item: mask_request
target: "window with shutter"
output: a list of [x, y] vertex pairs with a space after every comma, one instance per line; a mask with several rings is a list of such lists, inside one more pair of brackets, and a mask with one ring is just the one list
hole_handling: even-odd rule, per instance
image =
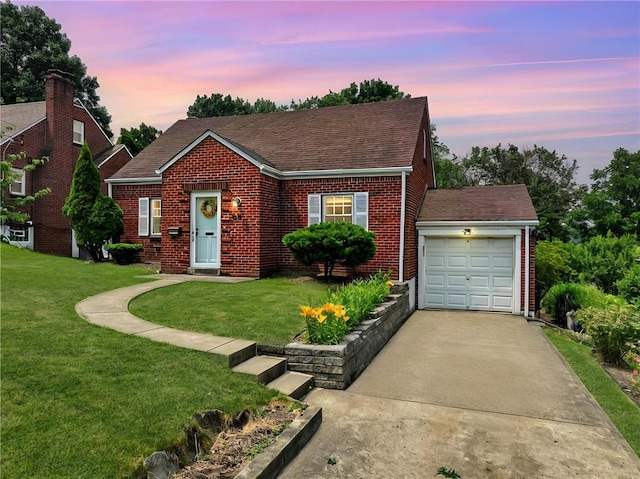
[[332, 195], [326, 195], [312, 194], [308, 196], [308, 225], [317, 224], [321, 222], [331, 222], [342, 221], [356, 224], [368, 230], [368, 192], [357, 192], [359, 193]]

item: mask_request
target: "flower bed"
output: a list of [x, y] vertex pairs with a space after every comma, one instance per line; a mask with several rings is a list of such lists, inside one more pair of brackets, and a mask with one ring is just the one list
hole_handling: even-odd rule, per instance
[[389, 298], [368, 314], [370, 319], [360, 323], [336, 345], [315, 345], [292, 342], [283, 347], [267, 345], [258, 345], [258, 353], [281, 356], [288, 360], [288, 370], [313, 374], [316, 386], [332, 389], [346, 389], [361, 373], [411, 314], [409, 303], [409, 289], [407, 283], [400, 283], [393, 286]]

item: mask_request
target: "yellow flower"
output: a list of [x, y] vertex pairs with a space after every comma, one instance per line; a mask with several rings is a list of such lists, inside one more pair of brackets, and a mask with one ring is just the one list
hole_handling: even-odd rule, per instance
[[350, 318], [347, 316], [343, 316], [343, 318], [344, 322], [348, 322]]
[[386, 281], [386, 283], [385, 284], [390, 287], [394, 286], [394, 283], [391, 281]]
[[318, 314], [316, 317], [318, 323], [322, 324], [326, 319], [326, 315]]
[[314, 309], [308, 306], [300, 306], [301, 315], [305, 316], [310, 318], [313, 317], [315, 312]]

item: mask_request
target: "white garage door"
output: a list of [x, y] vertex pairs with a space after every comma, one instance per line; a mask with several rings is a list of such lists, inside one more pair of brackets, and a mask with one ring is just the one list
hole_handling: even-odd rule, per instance
[[427, 238], [425, 242], [425, 265], [426, 269], [425, 294], [425, 307], [432, 308], [498, 311], [513, 312], [514, 238]]

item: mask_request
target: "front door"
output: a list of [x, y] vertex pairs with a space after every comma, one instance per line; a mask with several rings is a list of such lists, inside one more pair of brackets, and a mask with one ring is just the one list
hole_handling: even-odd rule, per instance
[[191, 197], [191, 267], [201, 267], [216, 268], [220, 267], [220, 213], [221, 209], [220, 200], [220, 193], [214, 192], [192, 192]]

